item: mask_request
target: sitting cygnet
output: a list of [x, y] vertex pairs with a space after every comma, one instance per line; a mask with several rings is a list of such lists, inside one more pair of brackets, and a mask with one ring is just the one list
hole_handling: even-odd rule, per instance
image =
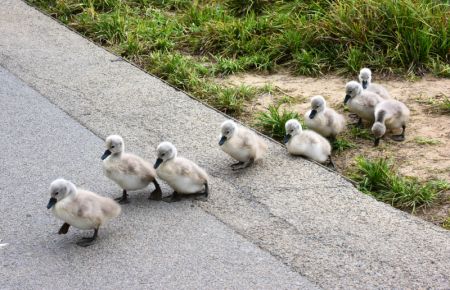
[[338, 134], [344, 130], [346, 122], [344, 116], [343, 116], [332, 109], [327, 107], [325, 99], [321, 96], [314, 96], [311, 100], [311, 109], [305, 115], [305, 123], [308, 128], [313, 130], [325, 137], [330, 137], [333, 141]]
[[375, 137], [374, 145], [377, 146], [379, 145], [380, 138], [384, 136], [386, 132], [386, 128], [392, 131], [402, 129], [401, 134], [397, 135], [393, 135], [391, 138], [396, 141], [405, 141], [405, 133], [406, 125], [409, 119], [410, 111], [405, 104], [399, 101], [395, 100], [387, 100], [378, 104], [375, 109], [375, 116], [376, 120], [372, 127], [372, 131]]
[[177, 157], [177, 150], [173, 144], [169, 142], [161, 142], [157, 148], [157, 159], [154, 165], [158, 177], [167, 182], [174, 190], [173, 194], [169, 197], [164, 199], [170, 202], [181, 200], [181, 195], [203, 195], [207, 198], [209, 193], [208, 182], [208, 176], [206, 172], [195, 163], [182, 157]]
[[116, 202], [109, 198], [103, 197], [92, 192], [79, 189], [71, 182], [64, 179], [57, 179], [50, 184], [50, 193], [51, 197], [47, 206], [48, 209], [52, 209], [53, 214], [58, 218], [64, 221], [64, 223], [57, 234], [66, 234], [71, 226], [85, 230], [93, 229], [95, 234], [91, 237], [83, 239], [76, 244], [85, 247], [91, 245], [98, 236], [99, 227], [108, 221], [116, 217], [120, 214], [121, 210], [120, 206]]
[[301, 124], [295, 118], [290, 120], [285, 123], [286, 135], [284, 139], [287, 149], [290, 154], [296, 155], [300, 155], [311, 159], [321, 163], [327, 163], [327, 160], [330, 165], [334, 166], [331, 160], [331, 146], [327, 139], [315, 132], [310, 130], [302, 130]]
[[366, 120], [370, 122], [374, 122], [374, 114], [375, 106], [381, 102], [385, 100], [379, 96], [379, 95], [370, 91], [364, 90], [358, 82], [354, 81], [351, 81], [346, 84], [346, 95], [343, 103], [347, 105], [350, 111], [356, 114], [359, 118], [358, 125], [362, 125], [362, 119]]
[[101, 158], [103, 161], [103, 169], [106, 176], [118, 184], [123, 189], [123, 193], [122, 197], [115, 199], [122, 203], [129, 203], [127, 190], [137, 190], [145, 188], [151, 183], [155, 185], [155, 190], [150, 195], [149, 199], [160, 200], [162, 195], [160, 187], [156, 179], [156, 173], [152, 165], [138, 156], [133, 154], [124, 152], [124, 143], [122, 137], [117, 135], [112, 135], [107, 137], [106, 142], [106, 150]]
[[267, 150], [267, 145], [262, 138], [252, 131], [244, 127], [237, 125], [233, 120], [227, 120], [221, 124], [221, 137], [219, 143], [222, 150], [238, 161], [239, 162], [231, 165], [232, 169], [236, 170], [248, 167], [255, 161], [262, 158]]
[[377, 84], [371, 82], [372, 78], [372, 73], [370, 69], [368, 68], [364, 68], [360, 70], [359, 79], [362, 86], [364, 90], [367, 90], [375, 93], [382, 97], [384, 99], [390, 99], [390, 95], [388, 91], [381, 85]]

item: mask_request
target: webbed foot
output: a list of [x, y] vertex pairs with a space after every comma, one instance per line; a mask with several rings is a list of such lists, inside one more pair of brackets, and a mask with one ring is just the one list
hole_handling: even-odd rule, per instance
[[125, 190], [123, 190], [123, 195], [121, 197], [117, 198], [115, 198], [116, 202], [117, 200], [119, 204], [125, 204], [129, 203], [127, 191]]
[[79, 241], [76, 244], [79, 246], [83, 247], [87, 247], [93, 244], [96, 239], [97, 239], [98, 233], [98, 229], [95, 229], [94, 234], [92, 237], [84, 237]]
[[401, 142], [405, 140], [405, 136], [403, 135], [393, 135], [392, 134], [391, 139], [398, 142]]
[[181, 200], [181, 196], [176, 192], [175, 191], [172, 195], [162, 198], [162, 200], [169, 203], [176, 202]]

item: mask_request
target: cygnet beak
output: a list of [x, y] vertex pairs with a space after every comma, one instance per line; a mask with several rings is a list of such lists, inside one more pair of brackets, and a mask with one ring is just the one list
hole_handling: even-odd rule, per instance
[[154, 169], [157, 169], [159, 166], [163, 161], [163, 159], [159, 158], [158, 157], [154, 165]]
[[346, 104], [351, 97], [351, 96], [347, 94], [344, 99], [344, 104]]
[[362, 83], [362, 85], [363, 89], [367, 89], [368, 85], [368, 81], [367, 80], [363, 80]]
[[51, 198], [50, 199], [48, 203], [47, 208], [48, 209], [52, 208], [56, 203], [57, 201], [57, 199], [53, 197]]
[[224, 144], [227, 139], [227, 137], [226, 136], [222, 136], [219, 142], [219, 144], [220, 146]]
[[291, 135], [290, 134], [286, 134], [283, 141], [285, 144], [288, 143], [289, 139], [290, 141]]
[[106, 150], [102, 156], [101, 155], [101, 160], [105, 160], [109, 155], [111, 155], [112, 152], [110, 150]]
[[313, 109], [312, 111], [311, 109], [311, 112], [309, 116], [310, 119], [313, 119], [317, 113], [317, 110]]

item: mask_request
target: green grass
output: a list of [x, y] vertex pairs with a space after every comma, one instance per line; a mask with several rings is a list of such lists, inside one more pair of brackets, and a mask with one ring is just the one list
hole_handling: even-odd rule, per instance
[[369, 140], [373, 140], [374, 139], [370, 129], [365, 128], [361, 128], [357, 126], [351, 126], [349, 132], [350, 134], [353, 138], [357, 138]]
[[450, 216], [446, 218], [442, 224], [442, 227], [448, 230], [450, 230]]
[[446, 95], [440, 94], [442, 95], [437, 95], [433, 97], [431, 97], [425, 100], [421, 99], [418, 99], [417, 102], [427, 105], [430, 111], [435, 113], [446, 114], [450, 114], [450, 97]]
[[414, 178], [401, 176], [396, 172], [392, 163], [386, 159], [380, 159], [370, 160], [363, 157], [357, 157], [357, 170], [351, 176], [359, 185], [359, 189], [363, 192], [373, 196], [378, 200], [389, 204], [395, 207], [403, 209], [408, 209], [413, 212], [419, 207], [432, 205], [439, 193], [450, 188], [450, 183], [437, 180], [425, 182], [421, 182]]
[[155, 51], [174, 52], [196, 56], [202, 55], [208, 57], [216, 74], [228, 74], [240, 71], [255, 70], [270, 71], [283, 66], [298, 74], [315, 75], [333, 71], [353, 74], [365, 65], [378, 72], [407, 74], [411, 72], [420, 74], [427, 70], [445, 78], [450, 76], [450, 39], [450, 5], [447, 1], [419, 0], [380, 1], [374, 0], [344, 0], [340, 1], [322, 0], [303, 1], [253, 0], [199, 0], [195, 1], [181, 0], [27, 0], [32, 4], [46, 11], [101, 44], [120, 50], [123, 56], [132, 59]]
[[356, 145], [350, 141], [342, 137], [340, 137], [335, 140], [331, 143], [333, 151], [339, 153], [344, 151], [350, 149], [356, 148]]
[[437, 145], [441, 143], [440, 141], [435, 139], [419, 136], [414, 138], [414, 142], [415, 142], [420, 145]]
[[[369, 66], [377, 72], [391, 73], [395, 72], [407, 74], [429, 71], [444, 77], [449, 77], [450, 45], [448, 37], [450, 29], [450, 5], [429, 0], [400, 0], [395, 2], [370, 0], [350, 0], [336, 1], [324, 0], [302, 1], [254, 0], [199, 0], [195, 1], [181, 0], [27, 0], [32, 4], [44, 10], [98, 43], [185, 91], [226, 113], [237, 115], [242, 112], [244, 104], [258, 93], [256, 89], [229, 88], [214, 82], [214, 78], [240, 72], [253, 71], [271, 72], [275, 70], [288, 69], [294, 74], [309, 75], [319, 75], [331, 71], [354, 74], [363, 66]], [[445, 112], [450, 111], [448, 99], [438, 107]], [[365, 138], [362, 132], [353, 132]]]
[[285, 133], [285, 124], [288, 120], [292, 119], [296, 119], [301, 121], [299, 114], [295, 112], [284, 110], [280, 110], [280, 106], [269, 105], [269, 106], [266, 112], [259, 112], [256, 125], [265, 133], [271, 136], [275, 139], [280, 140], [284, 137]]

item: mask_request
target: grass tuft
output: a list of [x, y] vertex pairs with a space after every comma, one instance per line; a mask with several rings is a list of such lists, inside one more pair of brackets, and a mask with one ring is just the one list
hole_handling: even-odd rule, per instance
[[357, 138], [369, 140], [373, 140], [373, 136], [370, 130], [365, 128], [361, 128], [357, 126], [352, 126], [350, 129], [350, 135], [354, 137], [355, 138]]
[[445, 229], [450, 230], [450, 216], [446, 218], [442, 224], [442, 227]]
[[338, 153], [342, 152], [348, 149], [356, 148], [356, 145], [353, 143], [343, 138], [335, 138], [337, 139], [333, 141], [331, 145], [332, 145], [333, 152], [334, 151]]
[[394, 169], [393, 164], [386, 159], [380, 159], [370, 160], [363, 157], [356, 158], [357, 166], [357, 170], [352, 174], [352, 178], [359, 184], [359, 189], [363, 192], [372, 195], [378, 200], [389, 204], [395, 207], [403, 209], [409, 209], [413, 212], [419, 207], [432, 205], [439, 193], [450, 188], [450, 184], [444, 181], [430, 181], [422, 183], [415, 178], [405, 177], [399, 175]]
[[419, 136], [414, 138], [414, 142], [415, 142], [420, 145], [437, 145], [441, 143], [439, 140], [425, 137]]
[[450, 114], [450, 97], [446, 95], [440, 94], [442, 95], [437, 95], [426, 100], [417, 100], [417, 102], [427, 105], [428, 105], [430, 111], [435, 113], [446, 114]]
[[284, 137], [285, 133], [285, 124], [288, 120], [292, 119], [296, 119], [301, 121], [299, 114], [296, 112], [284, 110], [280, 111], [280, 106], [269, 105], [267, 112], [259, 112], [257, 119], [257, 126], [261, 128], [263, 132], [271, 136], [275, 139], [280, 140]]

